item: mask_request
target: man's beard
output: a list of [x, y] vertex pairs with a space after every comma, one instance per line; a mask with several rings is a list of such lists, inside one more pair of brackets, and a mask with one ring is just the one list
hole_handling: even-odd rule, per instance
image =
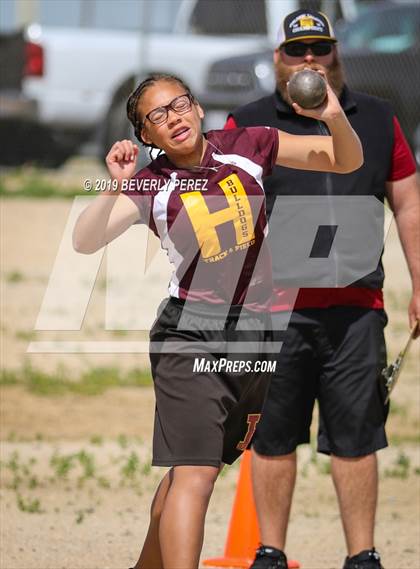
[[326, 67], [315, 63], [310, 64], [304, 63], [291, 71], [289, 67], [284, 64], [280, 61], [276, 66], [276, 78], [277, 88], [285, 101], [292, 107], [292, 102], [289, 96], [287, 88], [287, 83], [290, 79], [291, 75], [296, 71], [300, 71], [308, 68], [314, 70], [322, 70], [325, 72], [329, 84], [338, 98], [341, 96], [344, 84], [344, 70], [337, 54], [335, 51], [333, 61], [330, 66]]

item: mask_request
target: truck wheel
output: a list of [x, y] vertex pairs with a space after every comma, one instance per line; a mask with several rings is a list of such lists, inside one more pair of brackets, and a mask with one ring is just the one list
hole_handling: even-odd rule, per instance
[[148, 150], [141, 145], [134, 134], [134, 130], [126, 115], [126, 103], [127, 97], [118, 101], [111, 107], [105, 127], [105, 131], [102, 138], [103, 142], [101, 146], [101, 159], [104, 160], [113, 144], [118, 140], [129, 139], [140, 148], [140, 151], [137, 163], [138, 168], [140, 169], [147, 165], [150, 161]]
[[136, 141], [131, 123], [129, 121], [126, 115], [126, 99], [121, 99], [114, 104], [109, 111], [105, 126], [105, 131], [102, 139], [101, 152], [103, 157], [105, 157], [116, 140], [129, 139]]

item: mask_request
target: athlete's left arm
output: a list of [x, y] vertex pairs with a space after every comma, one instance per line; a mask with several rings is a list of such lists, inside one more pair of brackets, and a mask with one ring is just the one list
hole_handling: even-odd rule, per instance
[[306, 170], [325, 171], [339, 173], [348, 173], [360, 168], [363, 163], [363, 150], [359, 138], [351, 126], [336, 96], [327, 83], [327, 94], [325, 102], [319, 107], [312, 109], [303, 109], [294, 102], [293, 106], [297, 114], [325, 122], [332, 136], [294, 135], [279, 130], [279, 146], [276, 164], [287, 167]]
[[410, 272], [412, 283], [412, 297], [408, 309], [410, 328], [414, 326], [416, 320], [420, 320], [420, 206], [420, 190], [418, 177], [416, 173], [399, 180], [393, 181], [388, 181], [386, 185], [387, 198], [394, 214], [401, 242]]

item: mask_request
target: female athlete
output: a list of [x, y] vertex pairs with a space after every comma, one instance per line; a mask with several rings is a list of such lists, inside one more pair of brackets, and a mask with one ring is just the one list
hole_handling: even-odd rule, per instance
[[269, 356], [265, 347], [269, 338], [267, 310], [271, 293], [270, 258], [265, 240], [266, 226], [263, 180], [276, 164], [293, 168], [344, 173], [359, 168], [363, 160], [360, 142], [347, 120], [334, 93], [329, 87], [326, 102], [315, 110], [303, 110], [295, 104], [295, 112], [324, 121], [332, 136], [295, 136], [266, 126], [202, 133], [203, 110], [186, 85], [175, 76], [155, 75], [144, 80], [130, 97], [127, 106], [128, 116], [141, 143], [165, 152], [136, 174], [137, 146], [129, 140], [116, 141], [105, 159], [111, 178], [118, 181], [118, 191], [97, 196], [78, 218], [73, 235], [73, 244], [76, 251], [87, 254], [95, 252], [120, 235], [134, 223], [145, 223], [158, 237], [175, 269], [169, 287], [169, 297], [160, 306], [157, 319], [151, 330], [151, 362], [156, 398], [156, 408], [152, 464], [171, 467], [160, 483], [153, 500], [149, 527], [136, 569], [197, 569], [203, 542], [205, 515], [216, 478], [224, 463], [232, 463], [249, 444], [258, 421], [270, 374], [261, 370]]

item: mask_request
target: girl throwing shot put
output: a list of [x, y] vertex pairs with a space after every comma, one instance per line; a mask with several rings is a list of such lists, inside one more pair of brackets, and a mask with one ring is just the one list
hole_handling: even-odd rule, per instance
[[[231, 464], [249, 444], [258, 421], [270, 374], [261, 372], [261, 363], [269, 357], [264, 346], [270, 335], [267, 311], [271, 294], [271, 266], [265, 238], [267, 225], [262, 180], [276, 164], [288, 167], [344, 173], [359, 168], [363, 160], [360, 142], [349, 124], [333, 92], [329, 87], [326, 101], [318, 109], [304, 110], [295, 105], [296, 112], [324, 121], [332, 136], [296, 136], [265, 127], [242, 128], [233, 130], [201, 132], [203, 110], [186, 85], [174, 76], [154, 75], [143, 81], [131, 95], [127, 103], [128, 116], [141, 143], [161, 149], [164, 153], [136, 173], [137, 146], [128, 140], [115, 142], [105, 159], [111, 177], [118, 182], [118, 191], [99, 194], [78, 218], [73, 235], [74, 249], [83, 254], [94, 253], [121, 234], [134, 223], [145, 223], [158, 236], [174, 268], [169, 287], [169, 298], [162, 303], [150, 334], [151, 344], [150, 358], [156, 398], [156, 408], [152, 464], [171, 467], [158, 487], [152, 503], [149, 528], [135, 569], [197, 569], [203, 542], [205, 515], [216, 478], [223, 464]], [[241, 367], [241, 360], [246, 360], [246, 370]]]

